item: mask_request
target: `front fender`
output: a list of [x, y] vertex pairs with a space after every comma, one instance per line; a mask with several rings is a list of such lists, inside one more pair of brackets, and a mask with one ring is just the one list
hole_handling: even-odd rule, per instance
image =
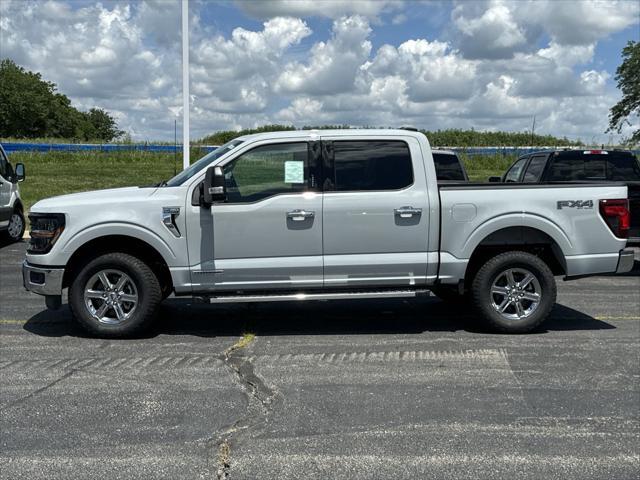
[[66, 265], [73, 254], [81, 247], [87, 243], [98, 238], [116, 235], [136, 238], [152, 246], [163, 258], [169, 267], [179, 266], [178, 258], [173, 248], [161, 237], [155, 232], [142, 226], [125, 222], [105, 222], [84, 228], [68, 237], [63, 234], [51, 252], [46, 255], [27, 255], [27, 260], [31, 263], [42, 264], [45, 256], [47, 265]]

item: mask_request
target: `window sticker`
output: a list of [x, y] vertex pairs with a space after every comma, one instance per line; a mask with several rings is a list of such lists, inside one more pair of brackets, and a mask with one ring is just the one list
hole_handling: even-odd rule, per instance
[[304, 161], [285, 161], [284, 183], [304, 183]]

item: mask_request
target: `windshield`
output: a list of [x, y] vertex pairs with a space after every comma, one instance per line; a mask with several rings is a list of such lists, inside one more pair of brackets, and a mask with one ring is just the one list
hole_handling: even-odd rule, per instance
[[210, 165], [214, 161], [221, 157], [232, 150], [244, 141], [240, 139], [235, 139], [221, 146], [203, 157], [178, 174], [166, 183], [166, 186], [171, 187], [182, 185], [186, 181]]

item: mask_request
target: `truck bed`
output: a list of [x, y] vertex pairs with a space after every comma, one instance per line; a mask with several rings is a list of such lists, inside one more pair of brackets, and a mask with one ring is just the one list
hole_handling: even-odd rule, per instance
[[[493, 183], [463, 183], [439, 185], [441, 212], [440, 246], [441, 250], [441, 277], [458, 275], [456, 268], [466, 264], [476, 247], [487, 240], [495, 232], [518, 225], [522, 227], [524, 232], [536, 230], [551, 238], [566, 258], [567, 276], [581, 275], [583, 269], [593, 268], [600, 272], [615, 272], [619, 249], [625, 248], [626, 240], [615, 237], [602, 218], [598, 206], [601, 199], [627, 198], [627, 186], [621, 183], [565, 182], [551, 184]], [[560, 201], [590, 201], [584, 206], [560, 206]], [[537, 238], [530, 238], [531, 243], [536, 243]]]

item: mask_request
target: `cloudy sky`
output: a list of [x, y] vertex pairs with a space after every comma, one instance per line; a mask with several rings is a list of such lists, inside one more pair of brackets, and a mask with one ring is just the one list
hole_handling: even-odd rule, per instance
[[[532, 116], [536, 115], [537, 131], [602, 143], [609, 140], [606, 130], [608, 110], [619, 98], [614, 78], [622, 47], [630, 40], [640, 40], [640, 1], [487, 0], [483, 1], [337, 0], [212, 1], [190, 0], [192, 139], [220, 129], [234, 129], [273, 123], [300, 125], [336, 124], [394, 126], [409, 124], [424, 128], [467, 128], [520, 131], [531, 128]], [[54, 1], [0, 0], [0, 57], [8, 58], [54, 82], [80, 108], [99, 106], [115, 114], [121, 127], [137, 139], [173, 139], [174, 119], [181, 119], [181, 86], [180, 2], [176, 0], [60, 0]]]

